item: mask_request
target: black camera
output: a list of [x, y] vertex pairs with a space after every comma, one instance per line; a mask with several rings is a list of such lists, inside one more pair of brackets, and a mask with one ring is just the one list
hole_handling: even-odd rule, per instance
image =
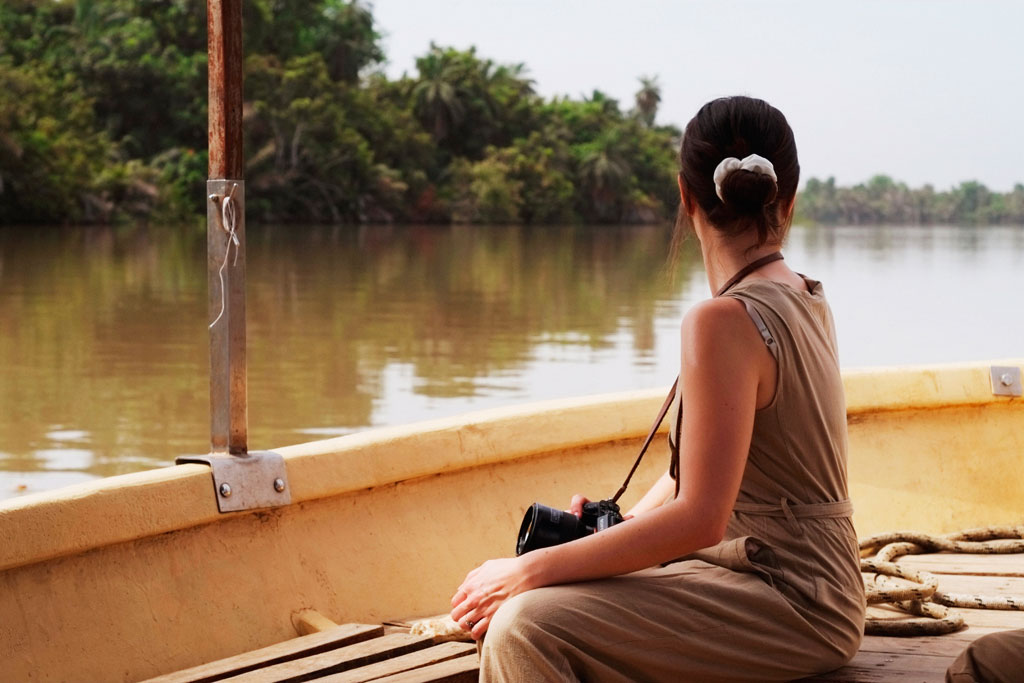
[[608, 528], [623, 521], [619, 506], [611, 500], [584, 503], [582, 510], [582, 515], [578, 518], [570, 512], [556, 509], [535, 503], [526, 511], [519, 532], [516, 549], [517, 556], [539, 548], [552, 546], [578, 539]]

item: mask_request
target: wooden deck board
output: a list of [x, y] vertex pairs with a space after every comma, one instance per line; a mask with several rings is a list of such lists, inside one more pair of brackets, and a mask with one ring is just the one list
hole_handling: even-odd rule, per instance
[[866, 652], [862, 651], [847, 665], [836, 671], [812, 678], [802, 679], [802, 683], [815, 683], [819, 681], [854, 683], [882, 681], [889, 682], [914, 681], [919, 682], [942, 681], [945, 672], [951, 660], [947, 657], [906, 653], [896, 653]]
[[[248, 683], [315, 680], [319, 683], [424, 683], [476, 681], [479, 665], [475, 644], [453, 642], [436, 644], [428, 637], [414, 637], [399, 629], [350, 624], [319, 634], [304, 637], [153, 680], [162, 683], [223, 680]], [[966, 609], [956, 608], [964, 617], [968, 628], [944, 636], [904, 637], [866, 636], [858, 654], [849, 664], [833, 672], [806, 679], [801, 683], [871, 683], [881, 681], [899, 683], [942, 683], [947, 667], [972, 641], [987, 634], [1010, 629], [1024, 629], [1024, 611]], [[1024, 555], [958, 555], [941, 553], [903, 558], [901, 563], [938, 574], [940, 589], [946, 592], [1024, 595]], [[887, 606], [871, 606], [870, 615], [903, 620], [907, 615]]]
[[899, 564], [905, 565], [914, 569], [927, 571], [938, 574], [967, 574], [979, 576], [1013, 576], [1024, 577], [1024, 564], [1018, 555], [975, 555], [944, 553], [905, 556], [899, 560]]
[[880, 636], [866, 636], [859, 652], [896, 653], [947, 656], [952, 652], [957, 654], [974, 640], [984, 635], [1004, 630], [1000, 628], [984, 628], [973, 626], [955, 633], [938, 636], [927, 636], [908, 638], [896, 638]]
[[[942, 592], [949, 593], [1007, 594], [1024, 595], [1024, 577], [1019, 577], [1000, 575], [936, 574], [939, 584], [939, 588]], [[898, 582], [902, 579], [890, 579]]]
[[[866, 683], [878, 681], [942, 683], [948, 665], [974, 640], [987, 634], [1010, 629], [1024, 629], [1024, 611], [953, 608], [964, 617], [967, 627], [957, 632], [940, 636], [906, 637], [866, 636], [858, 654], [847, 666], [825, 675], [804, 680], [808, 683], [815, 681]], [[902, 557], [899, 563], [937, 574], [940, 590], [949, 593], [979, 593], [989, 595], [1013, 594], [1024, 595], [1024, 554], [1004, 555], [966, 555], [946, 553]], [[884, 606], [873, 606], [868, 609], [871, 616], [882, 616], [900, 619], [905, 617], [895, 610]]]

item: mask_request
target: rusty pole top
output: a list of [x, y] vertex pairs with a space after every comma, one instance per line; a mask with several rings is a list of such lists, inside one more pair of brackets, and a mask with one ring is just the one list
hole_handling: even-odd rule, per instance
[[209, 118], [208, 137], [209, 158], [208, 179], [243, 179], [242, 99], [243, 95], [242, 0], [208, 0], [207, 7], [209, 76], [208, 107]]

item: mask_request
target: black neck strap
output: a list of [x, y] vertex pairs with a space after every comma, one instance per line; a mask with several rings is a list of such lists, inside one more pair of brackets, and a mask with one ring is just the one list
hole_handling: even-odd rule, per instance
[[[616, 502], [626, 490], [629, 483], [666, 415], [676, 393], [679, 380], [678, 375], [671, 387], [630, 471], [622, 485], [612, 498], [612, 502]], [[782, 252], [773, 252], [748, 264], [742, 268], [721, 287], [715, 295], [717, 297], [722, 295], [750, 274], [769, 263], [783, 259]], [[676, 447], [672, 452], [672, 456], [670, 464], [670, 474], [675, 481], [676, 496], [679, 492], [679, 435], [676, 434]], [[680, 404], [680, 412], [683, 410]]]
[[750, 263], [743, 267], [724, 284], [715, 294], [716, 297], [723, 295], [730, 289], [750, 274], [769, 263], [784, 259], [782, 253], [777, 251], [769, 254]]

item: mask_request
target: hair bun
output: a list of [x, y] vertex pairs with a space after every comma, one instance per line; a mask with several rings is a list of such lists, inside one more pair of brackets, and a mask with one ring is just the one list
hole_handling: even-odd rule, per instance
[[775, 179], [767, 175], [743, 169], [737, 169], [727, 173], [719, 186], [719, 195], [724, 205], [739, 213], [753, 213], [761, 211], [775, 200], [778, 192], [778, 187]]
[[741, 213], [750, 213], [759, 211], [775, 200], [778, 191], [777, 178], [772, 162], [758, 154], [751, 154], [741, 160], [734, 157], [726, 157], [717, 166], [713, 175], [716, 193], [723, 204]]

